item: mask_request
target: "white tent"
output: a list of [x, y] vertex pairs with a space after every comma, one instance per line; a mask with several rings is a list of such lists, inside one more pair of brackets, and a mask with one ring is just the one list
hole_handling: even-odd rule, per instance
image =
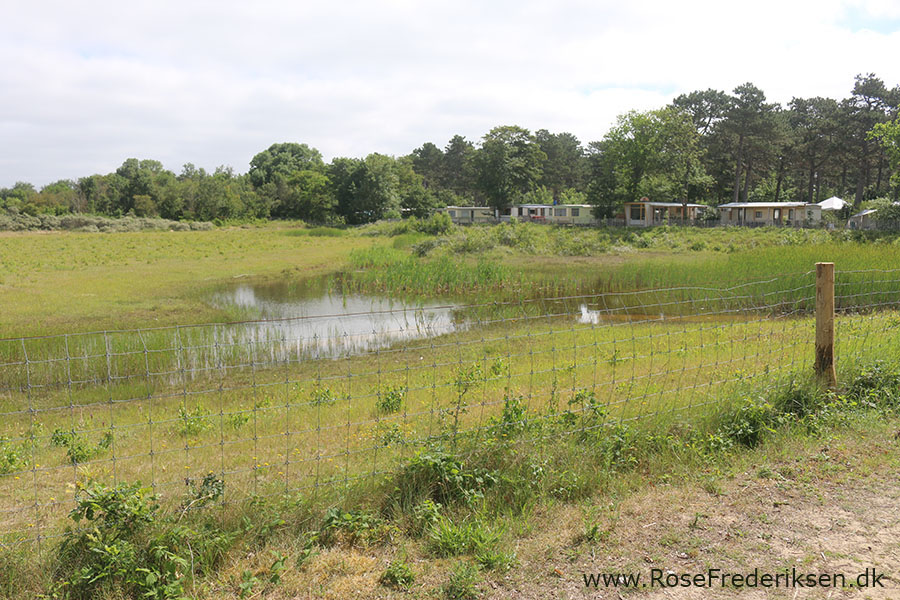
[[820, 202], [819, 205], [823, 211], [834, 211], [839, 210], [845, 207], [849, 203], [837, 197], [833, 196], [824, 201]]

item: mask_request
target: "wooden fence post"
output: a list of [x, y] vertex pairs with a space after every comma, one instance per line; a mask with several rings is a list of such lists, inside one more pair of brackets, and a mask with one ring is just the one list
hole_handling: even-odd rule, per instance
[[820, 380], [830, 388], [836, 387], [836, 376], [834, 362], [834, 263], [816, 263], [816, 329], [815, 352], [815, 371]]

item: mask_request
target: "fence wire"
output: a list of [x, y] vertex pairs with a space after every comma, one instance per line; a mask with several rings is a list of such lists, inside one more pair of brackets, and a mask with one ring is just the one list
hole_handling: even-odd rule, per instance
[[[807, 376], [812, 370], [815, 333], [815, 276], [813, 271], [722, 287], [684, 287], [460, 305], [445, 305], [297, 318], [98, 332], [0, 340], [0, 544], [40, 543], [60, 535], [79, 485], [92, 480], [110, 485], [139, 481], [170, 503], [183, 499], [185, 488], [211, 473], [226, 482], [224, 503], [250, 496], [346, 489], [359, 480], [389, 474], [419, 449], [437, 443], [453, 448], [464, 437], [472, 447], [502, 435], [518, 422], [554, 421], [555, 429], [534, 428], [534, 435], [567, 435], [598, 425], [583, 415], [603, 413], [605, 420], [686, 419], [705, 413], [738, 394], [763, 395], [787, 376]], [[877, 360], [896, 361], [900, 347], [900, 270], [838, 271], [835, 285], [837, 366]]]

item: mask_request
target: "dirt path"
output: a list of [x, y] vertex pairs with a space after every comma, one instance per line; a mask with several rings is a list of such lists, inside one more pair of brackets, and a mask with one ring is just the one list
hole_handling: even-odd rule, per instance
[[[612, 514], [597, 519], [600, 541], [578, 541], [592, 522], [576, 518], [557, 518], [558, 528], [550, 527], [530, 538], [521, 550], [522, 567], [506, 581], [488, 586], [487, 598], [559, 599], [592, 598], [692, 599], [737, 598], [744, 600], [838, 598], [900, 599], [900, 442], [892, 435], [863, 443], [837, 442], [838, 448], [823, 444], [817, 453], [769, 462], [722, 483], [684, 487], [660, 487], [626, 500]], [[652, 569], [690, 574], [705, 573], [710, 567], [733, 573], [781, 573], [793, 569], [802, 574], [843, 574], [848, 584], [869, 568], [883, 575], [880, 586], [858, 589], [794, 587], [725, 589], [718, 580], [713, 588], [618, 588], [603, 586], [586, 589], [582, 573], [613, 572], [640, 573], [644, 583], [649, 583]]]

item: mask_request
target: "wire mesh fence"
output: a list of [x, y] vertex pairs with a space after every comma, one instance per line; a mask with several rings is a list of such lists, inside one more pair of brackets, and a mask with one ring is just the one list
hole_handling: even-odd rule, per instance
[[[0, 340], [0, 544], [41, 543], [60, 534], [80, 484], [94, 480], [110, 485], [140, 481], [164, 500], [178, 501], [186, 488], [212, 473], [227, 483], [224, 503], [249, 495], [339, 493], [361, 480], [389, 474], [421, 448], [436, 445], [455, 448], [463, 437], [470, 449], [521, 422], [552, 421], [554, 428], [536, 428], [534, 435], [561, 436], [598, 426], [597, 414], [605, 421], [695, 418], [742, 394], [763, 394], [785, 378], [811, 375], [815, 334], [815, 273], [811, 271], [728, 286], [690, 287], [364, 312], [352, 314], [87, 333]], [[900, 269], [836, 273], [836, 353], [839, 366], [874, 360], [896, 361], [900, 352]]]

